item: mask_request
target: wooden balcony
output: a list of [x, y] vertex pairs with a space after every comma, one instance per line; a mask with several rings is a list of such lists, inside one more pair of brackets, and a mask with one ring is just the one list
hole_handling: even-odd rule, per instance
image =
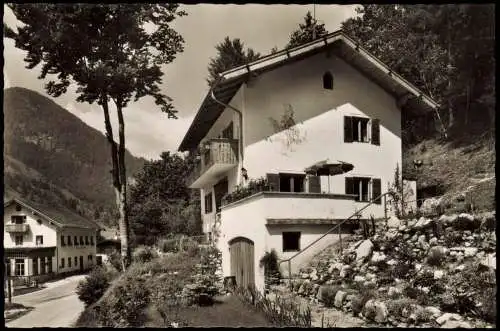
[[222, 139], [212, 139], [206, 144], [206, 148], [202, 153], [193, 171], [187, 179], [187, 185], [191, 188], [201, 188], [214, 182], [219, 175], [238, 165], [238, 140], [221, 138]]
[[29, 228], [29, 225], [27, 224], [6, 224], [5, 227], [5, 231], [11, 233], [24, 233], [28, 232]]

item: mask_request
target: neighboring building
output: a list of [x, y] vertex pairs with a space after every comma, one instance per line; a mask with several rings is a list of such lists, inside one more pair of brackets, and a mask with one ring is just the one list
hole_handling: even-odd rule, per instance
[[118, 233], [119, 232], [107, 229], [100, 233], [99, 240], [97, 243], [97, 258], [96, 260], [98, 265], [100, 265], [108, 263], [110, 255], [114, 253], [119, 253], [121, 246], [121, 242], [118, 236]]
[[[204, 233], [220, 231], [218, 246], [222, 253], [223, 272], [225, 276], [235, 276], [239, 285], [255, 284], [261, 290], [264, 283], [264, 271], [258, 267], [260, 259], [267, 250], [275, 249], [282, 260], [290, 257], [317, 239], [335, 224], [353, 215], [372, 200], [377, 200], [357, 215], [356, 219], [382, 218], [386, 211], [384, 199], [375, 199], [387, 191], [389, 183], [393, 181], [397, 165], [402, 166], [401, 111], [434, 112], [439, 105], [388, 68], [342, 32], [337, 31], [308, 44], [275, 53], [243, 66], [224, 72], [205, 98], [178, 150], [199, 154], [199, 162], [188, 181], [190, 187], [200, 189]], [[223, 198], [251, 180], [262, 177], [266, 179], [265, 186], [253, 195], [225, 204]], [[294, 261], [293, 270], [319, 250], [339, 238], [338, 233], [328, 236]], [[312, 165], [318, 165], [317, 170], [345, 169], [343, 173], [333, 176], [319, 176], [310, 170]], [[347, 233], [351, 230], [346, 227], [341, 230]]]
[[4, 202], [4, 259], [6, 266], [10, 266], [11, 275], [20, 277], [27, 276], [35, 276], [41, 279], [46, 279], [55, 274], [68, 273], [88, 270], [95, 264], [96, 248], [96, 241], [100, 226], [94, 222], [63, 208], [57, 208], [36, 203], [23, 201], [17, 198]]

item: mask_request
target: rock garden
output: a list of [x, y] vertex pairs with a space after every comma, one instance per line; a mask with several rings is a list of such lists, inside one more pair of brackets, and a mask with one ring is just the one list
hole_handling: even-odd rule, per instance
[[474, 215], [466, 214], [443, 215], [439, 217], [401, 220], [393, 216], [382, 224], [378, 224], [375, 234], [367, 240], [353, 235], [354, 240], [341, 253], [326, 250], [314, 259], [308, 267], [302, 268], [296, 278], [287, 284], [288, 290], [308, 301], [313, 306], [318, 306], [325, 310], [334, 310], [363, 319], [368, 326], [403, 327], [424, 327], [461, 328], [496, 327], [496, 253], [495, 212]]

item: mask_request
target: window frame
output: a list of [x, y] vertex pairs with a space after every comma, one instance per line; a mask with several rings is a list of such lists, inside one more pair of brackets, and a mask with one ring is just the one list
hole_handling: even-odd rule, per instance
[[67, 244], [68, 246], [72, 246], [72, 242], [71, 237], [69, 234], [67, 237], [68, 241], [67, 239]]
[[322, 79], [323, 81], [323, 89], [329, 90], [333, 90], [334, 88], [334, 80], [333, 76], [330, 71], [326, 71], [323, 75]]
[[[23, 246], [24, 244], [24, 235], [17, 235], [17, 233], [14, 237], [14, 240], [15, 246]], [[20, 238], [20, 242], [18, 242], [18, 238]]]
[[[299, 252], [301, 249], [301, 232], [299, 231], [283, 231], [282, 234], [282, 252], [286, 253], [289, 252]], [[285, 237], [289, 236], [293, 236], [298, 236], [293, 240], [297, 240], [296, 247], [298, 248], [290, 248], [286, 246], [292, 246], [285, 243], [291, 243], [288, 241], [292, 239], [288, 238]]]
[[205, 195], [204, 200], [205, 198], [205, 214], [209, 214], [213, 212], [213, 193], [211, 190], [210, 193], [206, 194]]
[[[351, 176], [353, 177], [345, 177], [346, 194], [356, 195], [355, 200], [357, 202], [370, 202], [377, 197], [374, 196], [374, 182], [381, 179], [373, 177]], [[363, 190], [359, 191], [359, 186], [363, 181], [367, 181], [367, 189], [366, 200], [364, 199], [363, 194]], [[380, 204], [379, 200], [373, 202]], [[358, 193], [355, 192], [358, 191]]]
[[[43, 235], [37, 235], [36, 234], [35, 239], [36, 246], [42, 246], [44, 244], [43, 241]], [[39, 244], [38, 238], [39, 239], [41, 239]]]
[[68, 256], [68, 268], [71, 268], [72, 267], [71, 262], [72, 261], [70, 256], [69, 258]]
[[74, 246], [79, 246], [78, 240], [78, 236], [74, 236]]
[[38, 267], [39, 263], [38, 262], [38, 258], [34, 258], [33, 260], [32, 258], [33, 271], [33, 275], [36, 276], [37, 276], [39, 272]]
[[[15, 263], [14, 272], [15, 276], [25, 276], [26, 269], [25, 266], [25, 260], [23, 259], [15, 259]], [[21, 260], [22, 262], [22, 263], [20, 262]]]
[[[306, 192], [306, 186], [305, 184], [306, 174], [294, 173], [289, 173], [281, 172], [277, 175], [279, 175], [279, 191], [281, 192], [298, 193], [302, 193]], [[284, 187], [282, 184], [282, 180], [286, 179], [287, 176], [289, 179], [290, 190], [288, 191], [283, 191]], [[300, 180], [296, 182], [301, 182], [300, 186], [302, 187], [302, 191], [295, 191], [295, 183], [297, 179], [301, 179]]]
[[61, 261], [60, 268], [63, 269], [65, 268], [65, 258], [61, 258]]
[[61, 235], [60, 238], [61, 246], [63, 246], [61, 247], [66, 246], [65, 243], [65, 236], [63, 235]]

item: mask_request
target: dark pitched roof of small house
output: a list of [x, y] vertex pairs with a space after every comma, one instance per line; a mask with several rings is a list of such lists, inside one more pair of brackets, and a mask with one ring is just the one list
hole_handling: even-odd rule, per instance
[[196, 147], [222, 113], [225, 107], [214, 101], [211, 96], [212, 90], [216, 97], [224, 104], [228, 104], [237, 92], [242, 84], [251, 77], [306, 58], [327, 50], [338, 56], [368, 77], [397, 99], [406, 99], [410, 109], [417, 109], [423, 112], [432, 111], [440, 107], [438, 103], [393, 71], [382, 62], [345, 34], [341, 29], [314, 41], [292, 48], [286, 49], [267, 56], [262, 57], [250, 63], [231, 69], [220, 74], [218, 83], [207, 93], [196, 115], [178, 149], [180, 151], [187, 151]]
[[28, 202], [18, 198], [14, 198], [4, 202], [4, 208], [5, 208], [14, 203], [16, 203], [29, 209], [35, 214], [39, 215], [54, 223], [56, 226], [63, 227], [73, 227], [93, 229], [100, 230], [102, 227], [95, 222], [77, 214], [64, 207], [32, 202], [33, 201]]

